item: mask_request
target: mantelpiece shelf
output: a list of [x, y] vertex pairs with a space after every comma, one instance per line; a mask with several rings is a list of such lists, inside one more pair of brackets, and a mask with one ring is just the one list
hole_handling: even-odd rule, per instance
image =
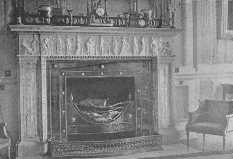
[[10, 27], [11, 31], [20, 32], [56, 32], [60, 33], [64, 32], [67, 33], [72, 32], [70, 33], [77, 32], [81, 33], [98, 34], [141, 34], [146, 35], [144, 34], [150, 35], [155, 34], [159, 36], [166, 36], [171, 37], [169, 36], [174, 36], [182, 31], [181, 29], [169, 28], [135, 28], [127, 27], [129, 28], [119, 27], [92, 27], [68, 26], [60, 26], [32, 25], [10, 25]]

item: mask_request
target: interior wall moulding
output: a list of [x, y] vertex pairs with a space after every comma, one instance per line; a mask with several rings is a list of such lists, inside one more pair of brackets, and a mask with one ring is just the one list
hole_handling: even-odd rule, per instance
[[9, 26], [11, 30], [12, 31], [21, 32], [21, 34], [25, 34], [27, 32], [46, 33], [50, 33], [48, 34], [55, 33], [84, 33], [91, 34], [104, 35], [102, 34], [114, 35], [129, 34], [127, 35], [133, 34], [146, 35], [154, 35], [166, 37], [171, 37], [176, 35], [181, 32], [182, 32], [182, 29], [174, 28], [175, 29], [165, 28], [133, 28], [109, 27], [90, 27], [70, 26], [52, 26], [34, 25], [11, 25]]

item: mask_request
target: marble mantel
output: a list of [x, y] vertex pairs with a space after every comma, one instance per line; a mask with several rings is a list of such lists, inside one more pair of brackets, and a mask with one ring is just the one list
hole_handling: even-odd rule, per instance
[[176, 36], [181, 31], [178, 29], [167, 29], [163, 28], [159, 29], [145, 28], [123, 28], [101, 27], [86, 27], [64, 26], [47, 26], [15, 25], [11, 25], [10, 30], [18, 33], [18, 46], [19, 68], [20, 106], [20, 116], [21, 126], [20, 143], [18, 147], [18, 158], [23, 159], [37, 156], [39, 157], [43, 152], [43, 148], [47, 140], [47, 127], [48, 123], [47, 116], [47, 87], [46, 78], [47, 80], [46, 63], [47, 60], [76, 60], [81, 58], [90, 59], [94, 59], [98, 58], [105, 59], [114, 58], [112, 59], [123, 58], [143, 58], [158, 57], [159, 64], [158, 69], [159, 82], [158, 86], [159, 96], [159, 109], [159, 127], [163, 128], [168, 126], [172, 120], [171, 114], [172, 110], [171, 105], [172, 93], [172, 61], [174, 61], [174, 57], [172, 52], [171, 43], [172, 37]]

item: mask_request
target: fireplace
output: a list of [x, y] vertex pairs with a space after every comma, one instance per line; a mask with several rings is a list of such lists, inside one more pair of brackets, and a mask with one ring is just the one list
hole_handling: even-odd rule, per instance
[[48, 26], [12, 25], [10, 30], [18, 32], [19, 60], [20, 120], [20, 135], [18, 149], [18, 159], [33, 158], [40, 158], [43, 153], [50, 154], [54, 157], [97, 157], [151, 150], [161, 149], [161, 143], [162, 137], [159, 133], [161, 128], [166, 128], [172, 120], [172, 63], [174, 59], [170, 45], [172, 38], [180, 30], [173, 29], [129, 28], [76, 27]]
[[[152, 146], [160, 148], [158, 142], [161, 138], [157, 131], [157, 98], [158, 94], [156, 93], [157, 85], [157, 58], [137, 58], [133, 59], [127, 58], [122, 59], [109, 58], [95, 59], [93, 60], [87, 59], [69, 61], [60, 60], [47, 62], [48, 68], [48, 81], [49, 109], [49, 137], [51, 141], [52, 156], [59, 156], [57, 149], [61, 147], [57, 142], [63, 141], [63, 148], [58, 149], [63, 151], [63, 155], [70, 155], [70, 153], [80, 156], [96, 156], [97, 152], [102, 155], [108, 155], [116, 151], [120, 144], [128, 151], [134, 151], [143, 147], [148, 148]], [[80, 153], [80, 148], [74, 148], [75, 144], [82, 142], [86, 143], [82, 145], [90, 148], [85, 152]], [[105, 141], [107, 145], [100, 146], [99, 151], [96, 147], [91, 151], [90, 145]], [[139, 141], [141, 146], [136, 145]]]

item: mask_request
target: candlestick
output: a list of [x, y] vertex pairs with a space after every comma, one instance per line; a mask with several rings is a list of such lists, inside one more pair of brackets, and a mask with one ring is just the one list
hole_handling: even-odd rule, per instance
[[134, 5], [133, 3], [134, 7], [134, 12], [137, 12], [138, 11], [137, 4], [137, 0], [134, 0]]
[[105, 0], [105, 16], [107, 16], [107, 0]]
[[91, 0], [91, 13], [93, 10], [93, 0]]
[[89, 0], [87, 0], [86, 9], [87, 9], [87, 13], [86, 13], [88, 17], [89, 15]]
[[160, 16], [162, 19], [163, 15], [163, 0], [160, 0]]
[[68, 10], [72, 10], [72, 0], [68, 0], [67, 3], [67, 8]]

